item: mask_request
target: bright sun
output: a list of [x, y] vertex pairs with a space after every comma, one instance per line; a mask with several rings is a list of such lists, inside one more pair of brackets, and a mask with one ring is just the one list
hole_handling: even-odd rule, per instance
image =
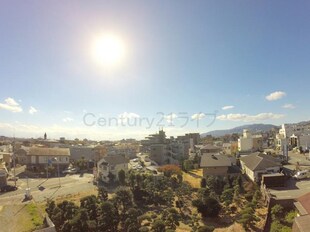
[[92, 50], [95, 61], [99, 63], [99, 64], [108, 65], [113, 65], [120, 62], [121, 60], [124, 56], [125, 50], [123, 42], [120, 38], [114, 35], [110, 34], [106, 35], [104, 35], [96, 38], [93, 45], [93, 49]]

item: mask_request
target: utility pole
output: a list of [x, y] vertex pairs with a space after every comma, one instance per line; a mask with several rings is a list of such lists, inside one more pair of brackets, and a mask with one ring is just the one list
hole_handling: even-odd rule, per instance
[[15, 138], [14, 136], [13, 145], [13, 161], [14, 171], [13, 169], [14, 177], [14, 185], [16, 188], [16, 169], [15, 171], [16, 167], [15, 154]]
[[60, 177], [59, 166], [59, 157], [58, 159], [56, 158], [57, 159], [57, 163], [58, 175], [59, 183], [59, 187], [61, 187]]
[[55, 157], [51, 160], [56, 161], [57, 161], [57, 167], [58, 175], [59, 183], [59, 187], [61, 187], [60, 175], [59, 164], [59, 158]]

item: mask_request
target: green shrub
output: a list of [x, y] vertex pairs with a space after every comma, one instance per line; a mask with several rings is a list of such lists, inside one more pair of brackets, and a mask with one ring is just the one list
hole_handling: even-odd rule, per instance
[[293, 210], [293, 211], [288, 212], [285, 217], [285, 222], [290, 223], [288, 224], [293, 224], [294, 219], [297, 215], [297, 212]]
[[201, 227], [198, 229], [198, 232], [210, 232], [214, 231], [214, 227], [212, 226], [205, 225]]

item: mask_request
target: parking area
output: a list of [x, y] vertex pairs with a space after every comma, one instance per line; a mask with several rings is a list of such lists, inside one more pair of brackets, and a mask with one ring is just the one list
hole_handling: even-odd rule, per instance
[[[293, 178], [290, 178], [286, 183], [286, 187], [276, 188], [270, 188], [269, 191], [274, 198], [279, 199], [295, 199], [309, 192], [310, 192], [310, 178], [306, 178], [301, 180], [297, 180]], [[284, 171], [288, 174], [292, 176], [298, 171], [295, 169], [304, 170], [310, 170], [310, 161], [308, 160], [309, 154], [301, 154], [294, 152], [290, 151], [289, 154], [289, 160], [287, 165], [284, 165]]]
[[153, 167], [153, 168], [158, 166], [157, 163], [151, 160], [150, 159], [148, 155], [149, 154], [143, 153], [138, 153], [137, 156], [137, 158], [131, 159], [129, 163], [129, 169], [131, 169], [139, 171], [144, 171], [149, 167]]

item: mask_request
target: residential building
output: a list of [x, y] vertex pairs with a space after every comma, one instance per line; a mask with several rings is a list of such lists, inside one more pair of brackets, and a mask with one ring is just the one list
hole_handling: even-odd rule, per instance
[[0, 187], [8, 185], [7, 184], [8, 171], [5, 165], [6, 164], [1, 161], [0, 162]]
[[233, 166], [232, 165], [232, 161], [229, 156], [218, 154], [214, 154], [206, 153], [202, 155], [201, 159], [200, 166], [203, 170], [203, 175], [205, 178], [210, 175], [215, 176], [224, 176], [228, 175], [229, 171], [229, 167]]
[[262, 150], [263, 144], [263, 140], [261, 135], [252, 135], [250, 131], [246, 129], [244, 129], [243, 132], [243, 136], [238, 139], [238, 151], [242, 152], [253, 151], [258, 151]]
[[223, 146], [223, 150], [222, 150], [224, 154], [229, 155], [233, 155], [237, 153], [238, 149], [238, 143], [236, 142], [230, 142], [228, 143], [223, 143], [222, 148]]
[[140, 152], [149, 152], [150, 156], [150, 159], [156, 162], [160, 165], [164, 164], [171, 163], [177, 164], [180, 158], [188, 158], [191, 146], [193, 148], [199, 142], [200, 137], [198, 133], [190, 133], [183, 136], [177, 136], [177, 138], [171, 137], [167, 139], [164, 130], [160, 130], [159, 133], [150, 135], [146, 139], [141, 141], [141, 145]]
[[35, 147], [31, 147], [29, 148], [22, 148], [16, 152], [17, 159], [20, 164], [25, 164], [27, 168], [33, 171], [38, 171], [44, 169], [49, 165], [55, 166], [59, 166], [59, 169], [62, 170], [68, 167], [70, 162], [70, 150], [67, 148], [47, 148]]
[[100, 160], [97, 160], [98, 156], [95, 151], [94, 148], [88, 147], [70, 147], [70, 161], [74, 162], [78, 160], [84, 159], [86, 161], [88, 169], [89, 168], [93, 168], [96, 162]]
[[158, 164], [164, 164], [167, 159], [167, 155], [166, 144], [154, 144], [150, 145], [150, 153], [149, 158], [154, 161]]
[[101, 180], [107, 183], [111, 181], [111, 175], [113, 175], [115, 181], [116, 180], [118, 179], [118, 174], [120, 170], [124, 170], [127, 173], [128, 169], [129, 160], [123, 156], [119, 155], [110, 155], [101, 159], [97, 164], [97, 170], [98, 174], [97, 175]]
[[221, 148], [213, 145], [212, 144], [209, 144], [200, 146], [198, 145], [197, 147], [199, 151], [200, 156], [201, 155], [205, 153], [213, 154], [218, 153], [221, 151]]
[[269, 155], [262, 154], [262, 153], [257, 152], [249, 155], [244, 156], [240, 157], [240, 161], [241, 167], [243, 171], [251, 180], [255, 182], [259, 182], [261, 179], [262, 174], [275, 173], [280, 172], [282, 165], [280, 161]]
[[277, 148], [282, 150], [283, 146], [283, 140], [287, 140], [285, 141], [288, 146], [292, 148], [297, 147], [301, 147], [304, 149], [302, 150], [307, 150], [309, 148], [310, 144], [310, 124], [306, 122], [305, 123], [289, 124], [283, 124], [276, 137], [277, 142]]

